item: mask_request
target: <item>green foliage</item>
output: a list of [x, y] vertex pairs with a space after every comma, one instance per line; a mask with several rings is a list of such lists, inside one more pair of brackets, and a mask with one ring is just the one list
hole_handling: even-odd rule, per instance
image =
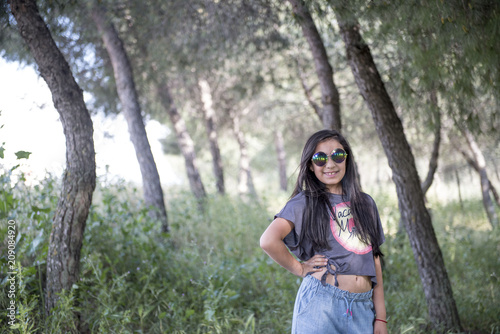
[[[30, 282], [32, 279], [33, 271], [31, 267], [25, 268], [18, 264], [16, 270], [10, 270], [13, 274], [7, 274], [2, 281], [2, 285], [7, 286], [8, 282], [5, 280], [8, 278], [15, 278], [16, 285], [15, 302], [17, 310], [13, 326], [8, 326], [12, 330], [17, 330], [21, 333], [36, 333], [38, 327], [40, 323], [40, 315], [37, 309], [39, 306], [39, 302], [37, 294], [32, 291], [29, 291]], [[6, 309], [10, 302], [9, 294], [3, 294], [0, 300], [3, 310]], [[11, 321], [10, 317], [7, 321]], [[3, 321], [2, 324], [4, 326]]]
[[19, 152], [15, 152], [16, 158], [19, 159], [28, 159], [31, 154], [31, 152], [23, 151], [17, 151]]
[[366, 2], [349, 2], [350, 7], [364, 23], [363, 28], [365, 36], [369, 39], [372, 50], [379, 50], [380, 54], [375, 57], [380, 63], [379, 68], [384, 75], [384, 79], [389, 85], [389, 89], [394, 91], [394, 101], [408, 112], [404, 116], [418, 119], [429, 114], [429, 92], [438, 93], [440, 109], [458, 125], [465, 126], [477, 134], [484, 132], [497, 141], [499, 123], [496, 105], [500, 91], [498, 86], [499, 76], [497, 56], [499, 51], [498, 37], [499, 33], [498, 17], [500, 8], [498, 1], [484, 0], [452, 1], [408, 1], [398, 2], [374, 1], [365, 6], [359, 5]]
[[[0, 317], [2, 332], [8, 328], [21, 333], [36, 333], [44, 323], [44, 316], [42, 286], [50, 231], [53, 212], [57, 202], [57, 187], [55, 179], [50, 176], [31, 188], [24, 185], [25, 177], [23, 173], [16, 173], [19, 165], [7, 170], [3, 170], [0, 176], [0, 195], [1, 199], [0, 214], [2, 221], [0, 228], [0, 235], [2, 239], [0, 246], [0, 282], [2, 290], [6, 289], [9, 279], [15, 278], [15, 295], [14, 299], [7, 294], [0, 294], [0, 308], [4, 310], [10, 305], [11, 299], [15, 301], [16, 309], [15, 324], [12, 328], [7, 326], [7, 321], [12, 320], [6, 318], [5, 312]], [[8, 221], [15, 222], [16, 231], [15, 240], [15, 265], [16, 269], [12, 269], [8, 256]]]
[[[18, 228], [16, 252], [18, 262], [16, 329], [8, 327], [4, 315], [0, 316], [0, 331], [19, 333], [45, 332], [50, 333], [86, 331], [97, 333], [284, 333], [290, 331], [294, 298], [301, 280], [275, 264], [258, 246], [259, 237], [270, 221], [273, 212], [255, 202], [247, 203], [233, 197], [208, 197], [204, 214], [198, 210], [196, 200], [189, 193], [178, 192], [168, 199], [171, 234], [163, 234], [159, 225], [149, 219], [138, 190], [122, 182], [111, 183], [101, 178], [87, 224], [81, 258], [80, 280], [71, 290], [61, 293], [59, 303], [49, 317], [45, 316], [42, 290], [45, 274], [45, 261], [52, 217], [57, 204], [58, 182], [50, 177], [30, 189], [22, 183], [2, 183], [3, 191], [12, 194], [14, 200], [8, 216], [16, 220]], [[464, 328], [480, 333], [499, 333], [500, 324], [497, 315], [500, 286], [498, 260], [500, 237], [497, 232], [491, 232], [480, 202], [471, 200], [460, 205], [432, 203], [435, 228], [443, 252]], [[387, 231], [385, 246], [384, 285], [391, 333], [426, 333], [427, 316], [426, 304], [412, 251], [407, 239], [393, 234], [398, 221], [396, 201], [388, 196], [375, 196]], [[0, 266], [2, 290], [6, 288], [6, 241], [0, 245]], [[72, 327], [77, 313], [83, 321], [81, 330]], [[9, 301], [3, 293], [0, 297], [0, 308], [5, 309]], [[279, 205], [274, 195], [264, 200], [273, 207]], [[1, 224], [0, 235], [6, 235], [6, 224]]]
[[46, 328], [49, 329], [50, 333], [58, 334], [63, 333], [77, 333], [78, 329], [76, 325], [77, 323], [77, 314], [80, 310], [75, 300], [74, 291], [76, 287], [77, 288], [74, 284], [73, 290], [68, 292], [64, 290], [58, 294], [59, 298], [57, 305], [52, 309], [50, 315], [47, 319], [46, 324]]
[[[78, 290], [85, 294], [81, 307], [87, 324], [92, 331], [133, 332], [204, 333], [267, 332], [258, 328], [258, 320], [273, 323], [264, 327], [276, 329], [275, 318], [268, 318], [268, 293], [279, 290], [275, 285], [288, 281], [293, 286], [297, 283], [278, 268], [268, 269], [269, 263], [258, 247], [258, 238], [268, 217], [262, 208], [226, 198], [208, 198], [206, 213], [198, 212], [195, 199], [185, 193], [170, 202], [169, 215], [172, 229], [171, 236], [160, 233], [160, 227], [148, 220], [146, 210], [139, 209], [141, 203], [117, 198], [114, 194], [127, 191], [119, 186], [113, 190], [102, 189], [102, 201], [94, 205], [88, 224], [82, 260], [81, 283]], [[291, 307], [295, 286], [286, 294], [272, 303], [276, 308], [287, 304]], [[283, 318], [280, 324], [282, 332], [286, 330], [287, 319]], [[129, 300], [135, 301], [132, 308]]]

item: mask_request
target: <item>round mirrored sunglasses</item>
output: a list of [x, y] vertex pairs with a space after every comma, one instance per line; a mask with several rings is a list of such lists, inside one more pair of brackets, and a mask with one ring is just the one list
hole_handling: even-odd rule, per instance
[[[338, 164], [344, 162], [347, 157], [348, 154], [342, 149], [341, 148], [337, 148], [330, 154], [331, 160]], [[322, 152], [318, 152], [312, 156], [312, 161], [316, 166], [320, 167], [324, 166], [327, 162], [328, 160], [328, 156], [326, 153]]]

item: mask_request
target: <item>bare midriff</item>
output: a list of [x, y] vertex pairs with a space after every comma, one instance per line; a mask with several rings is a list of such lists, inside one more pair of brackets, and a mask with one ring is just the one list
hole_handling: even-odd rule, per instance
[[[337, 274], [338, 287], [339, 289], [355, 293], [363, 293], [371, 290], [372, 284], [370, 277], [366, 276], [351, 275], [347, 275]], [[326, 275], [326, 283], [335, 286], [335, 276], [330, 274]], [[313, 273], [312, 276], [319, 280], [320, 280], [326, 270], [326, 268], [321, 271]]]

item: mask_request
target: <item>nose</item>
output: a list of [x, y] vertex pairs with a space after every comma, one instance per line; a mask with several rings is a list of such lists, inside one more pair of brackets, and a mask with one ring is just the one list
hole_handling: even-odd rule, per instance
[[336, 166], [336, 164], [333, 160], [331, 156], [328, 156], [327, 162], [325, 166], [326, 167], [332, 167]]

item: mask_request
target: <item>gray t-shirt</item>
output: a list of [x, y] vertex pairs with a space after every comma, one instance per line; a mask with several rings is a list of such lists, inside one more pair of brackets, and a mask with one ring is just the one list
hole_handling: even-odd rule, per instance
[[[329, 260], [327, 271], [321, 281], [325, 285], [327, 273], [335, 275], [335, 281], [338, 286], [337, 274], [369, 276], [374, 287], [377, 284], [376, 279], [374, 259], [372, 251], [372, 246], [363, 243], [353, 231], [354, 223], [349, 206], [349, 202], [344, 201], [343, 196], [335, 194], [330, 194], [329, 197], [335, 216], [330, 216], [330, 228], [331, 234], [328, 235], [328, 242], [330, 249], [325, 250], [318, 252], [314, 251], [310, 240], [299, 240], [302, 227], [303, 216], [306, 204], [306, 198], [303, 192], [301, 192], [288, 201], [284, 208], [275, 216], [291, 221], [294, 225], [294, 229], [284, 238], [284, 242], [291, 252], [301, 260], [306, 261], [315, 255], [320, 254], [326, 256]], [[379, 238], [379, 246], [385, 241], [385, 238], [377, 208], [373, 199], [369, 195], [363, 194], [368, 197], [368, 201], [371, 205], [370, 209], [375, 211], [376, 222], [379, 226], [380, 233]], [[334, 265], [335, 269], [332, 269], [330, 265]]]

